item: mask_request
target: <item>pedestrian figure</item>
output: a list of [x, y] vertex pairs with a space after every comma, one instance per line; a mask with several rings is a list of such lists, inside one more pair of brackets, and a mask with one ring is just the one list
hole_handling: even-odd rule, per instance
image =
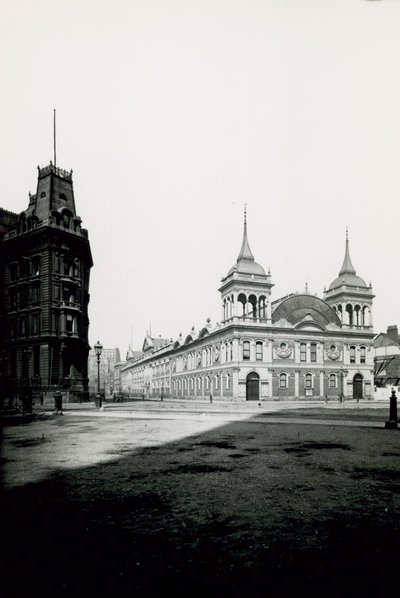
[[113, 396], [113, 402], [116, 402], [116, 394], [114, 391]]
[[211, 405], [213, 401], [212, 394], [210, 394], [210, 399], [209, 397], [210, 403]]

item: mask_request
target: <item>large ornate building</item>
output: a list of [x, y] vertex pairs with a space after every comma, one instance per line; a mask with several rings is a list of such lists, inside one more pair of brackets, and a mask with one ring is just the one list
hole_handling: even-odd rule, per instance
[[1, 210], [0, 215], [0, 345], [2, 392], [3, 396], [25, 393], [29, 391], [45, 392], [57, 385], [67, 389], [71, 397], [82, 399], [88, 398], [87, 360], [89, 351], [88, 330], [89, 277], [92, 260], [87, 230], [81, 228], [81, 220], [76, 213], [72, 177], [72, 172], [67, 172], [51, 164], [39, 169], [36, 195], [29, 194], [29, 207], [19, 215]]
[[220, 287], [222, 310], [222, 320], [213, 327], [208, 319], [205, 326], [197, 332], [193, 329], [173, 342], [165, 339], [155, 344], [153, 339], [146, 339], [143, 348], [143, 355], [137, 359], [128, 361], [121, 369], [121, 386], [126, 395], [169, 396], [179, 398], [207, 398], [235, 400], [308, 399], [345, 397], [350, 398], [373, 397], [373, 345], [372, 310], [373, 296], [372, 287], [357, 275], [350, 258], [347, 234], [344, 261], [338, 276], [324, 293], [324, 300], [308, 293], [300, 294], [294, 293], [280, 299], [272, 300], [272, 277], [255, 261], [249, 246], [245, 217], [243, 241], [236, 263], [222, 279]]

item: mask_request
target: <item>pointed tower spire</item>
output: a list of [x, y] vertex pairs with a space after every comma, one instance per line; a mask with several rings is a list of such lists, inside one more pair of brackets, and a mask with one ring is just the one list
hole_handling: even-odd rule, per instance
[[240, 251], [237, 261], [241, 260], [242, 259], [246, 259], [254, 261], [254, 257], [250, 249], [247, 236], [247, 206], [245, 203], [244, 212], [244, 228], [242, 245]]
[[352, 264], [349, 251], [349, 242], [348, 229], [346, 226], [346, 238], [345, 255], [342, 267], [339, 273], [339, 276], [343, 276], [345, 274], [356, 274], [356, 272]]

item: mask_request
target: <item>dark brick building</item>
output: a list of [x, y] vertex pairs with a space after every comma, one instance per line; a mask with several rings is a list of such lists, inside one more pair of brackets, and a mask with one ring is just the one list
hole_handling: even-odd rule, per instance
[[68, 395], [75, 400], [87, 399], [88, 395], [87, 361], [89, 352], [88, 331], [89, 275], [93, 264], [87, 230], [81, 228], [81, 220], [76, 213], [72, 177], [72, 172], [65, 171], [51, 164], [43, 168], [38, 168], [38, 181], [36, 195], [29, 194], [29, 206], [20, 215], [0, 209], [0, 327], [1, 391], [2, 398], [34, 392], [51, 392], [56, 385], [68, 391]]

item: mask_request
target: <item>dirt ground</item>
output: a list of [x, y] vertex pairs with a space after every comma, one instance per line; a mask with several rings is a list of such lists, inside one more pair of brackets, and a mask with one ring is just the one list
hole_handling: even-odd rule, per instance
[[387, 408], [299, 408], [248, 413], [181, 413], [163, 408], [162, 413], [141, 411], [98, 415], [70, 411], [59, 417], [44, 413], [28, 424], [3, 426], [1, 464], [3, 486], [1, 511], [3, 582], [7, 597], [48, 595], [59, 596], [159, 595], [200, 595], [217, 592], [231, 596], [254, 590], [263, 595], [290, 592], [300, 596], [306, 593], [382, 595], [398, 586], [398, 552], [400, 524], [399, 432], [382, 427], [388, 416]]

